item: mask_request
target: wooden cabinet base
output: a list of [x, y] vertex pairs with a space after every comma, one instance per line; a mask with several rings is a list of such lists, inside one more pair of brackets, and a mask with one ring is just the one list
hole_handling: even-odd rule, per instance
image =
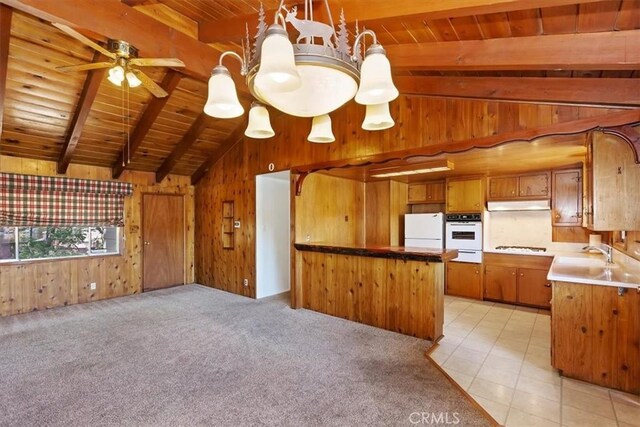
[[612, 287], [560, 282], [553, 282], [552, 314], [552, 365], [565, 376], [636, 394], [640, 393], [640, 309], [640, 294], [630, 288], [619, 296], [617, 288]]
[[297, 261], [297, 280], [300, 280], [302, 292], [302, 306], [308, 309], [435, 342], [442, 336], [444, 317], [444, 268], [441, 262], [428, 263], [423, 261], [412, 261], [301, 251], [296, 253]]

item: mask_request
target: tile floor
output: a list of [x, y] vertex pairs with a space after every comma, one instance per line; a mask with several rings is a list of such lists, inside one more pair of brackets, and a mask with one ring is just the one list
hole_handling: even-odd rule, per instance
[[577, 427], [640, 426], [640, 397], [561, 377], [550, 365], [550, 317], [547, 311], [445, 296], [445, 335], [440, 344], [430, 355], [435, 361], [501, 424], [510, 427], [557, 426]]

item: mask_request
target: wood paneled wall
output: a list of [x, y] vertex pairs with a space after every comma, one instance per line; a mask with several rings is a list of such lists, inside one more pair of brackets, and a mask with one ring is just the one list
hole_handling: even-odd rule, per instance
[[399, 182], [387, 180], [388, 181], [370, 182], [365, 183], [365, 224], [366, 244], [368, 245], [399, 246], [403, 244], [404, 236], [404, 216], [408, 211], [407, 198], [408, 200], [408, 184]]
[[365, 186], [363, 182], [314, 173], [305, 178], [303, 194], [295, 199], [295, 228], [296, 242], [305, 242], [308, 234], [310, 242], [325, 243], [340, 246], [362, 245], [365, 241], [364, 237], [365, 219], [364, 214]]
[[[125, 216], [124, 239], [121, 255], [49, 261], [45, 260], [7, 265], [0, 264], [0, 316], [8, 315], [134, 294], [142, 291], [142, 227], [141, 206], [143, 193], [184, 194], [186, 225], [185, 283], [192, 283], [194, 279], [194, 189], [188, 177], [171, 175], [159, 184], [155, 184], [155, 177], [153, 173], [126, 171], [120, 180], [132, 183], [134, 187], [133, 196], [125, 198]], [[0, 171], [4, 172], [51, 176], [56, 175], [56, 163], [49, 161], [0, 156]], [[75, 178], [111, 180], [111, 169], [71, 164], [66, 176]], [[97, 283], [97, 289], [93, 291], [88, 288], [91, 282]]]
[[[482, 137], [525, 129], [537, 128], [618, 111], [606, 108], [598, 108], [491, 102], [487, 101], [401, 96], [391, 104], [391, 113], [397, 123], [392, 129], [376, 132], [368, 132], [361, 129], [365, 108], [352, 102], [331, 114], [336, 141], [331, 144], [314, 144], [306, 141], [312, 121], [284, 115], [273, 121], [276, 137], [263, 141], [244, 139], [229, 151], [196, 186], [196, 227], [198, 231], [195, 242], [196, 260], [196, 282], [248, 296], [255, 297], [255, 175], [268, 172], [268, 165], [273, 162], [276, 171], [318, 162], [353, 158]], [[240, 233], [236, 235], [236, 248], [231, 251], [222, 251], [220, 237], [220, 216], [222, 200], [234, 200], [238, 218], [242, 223]], [[249, 278], [249, 288], [242, 287], [241, 278]], [[303, 194], [307, 189], [305, 181]]]

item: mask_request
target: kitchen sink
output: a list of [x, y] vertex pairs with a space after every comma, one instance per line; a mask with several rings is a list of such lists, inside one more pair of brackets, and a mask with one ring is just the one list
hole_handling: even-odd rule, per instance
[[554, 261], [555, 265], [559, 265], [577, 267], [582, 267], [603, 269], [607, 269], [618, 268], [617, 264], [607, 264], [603, 257], [598, 257], [598, 258], [589, 256], [581, 257], [561, 256], [557, 256]]

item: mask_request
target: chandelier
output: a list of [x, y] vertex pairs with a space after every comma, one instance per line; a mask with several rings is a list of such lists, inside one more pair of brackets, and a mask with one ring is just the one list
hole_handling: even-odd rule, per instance
[[[292, 116], [312, 118], [312, 128], [308, 141], [326, 144], [334, 141], [329, 113], [341, 107], [355, 97], [355, 102], [366, 106], [366, 115], [361, 128], [372, 131], [393, 127], [394, 122], [389, 113], [389, 102], [395, 99], [399, 93], [392, 81], [390, 65], [383, 47], [379, 44], [375, 33], [367, 29], [360, 33], [356, 22], [353, 49], [349, 43], [349, 35], [343, 10], [337, 32], [334, 25], [327, 0], [323, 0], [329, 24], [314, 21], [312, 0], [305, 0], [303, 18], [298, 18], [297, 5], [288, 10], [281, 0], [272, 25], [266, 26], [264, 8], [260, 7], [258, 30], [252, 46], [247, 28], [241, 55], [232, 51], [226, 51], [220, 56], [219, 63], [213, 70], [208, 85], [208, 98], [204, 108], [204, 113], [217, 118], [236, 118], [245, 112], [238, 99], [236, 88], [229, 71], [223, 64], [223, 59], [230, 55], [241, 63], [241, 75], [245, 77], [250, 92], [257, 102], [252, 103], [245, 135], [252, 138], [269, 138], [275, 134], [270, 124], [268, 111], [264, 106], [270, 106]], [[287, 30], [287, 22], [299, 33], [295, 43], [291, 43]], [[363, 42], [366, 35], [372, 38], [373, 42], [365, 51]]]

